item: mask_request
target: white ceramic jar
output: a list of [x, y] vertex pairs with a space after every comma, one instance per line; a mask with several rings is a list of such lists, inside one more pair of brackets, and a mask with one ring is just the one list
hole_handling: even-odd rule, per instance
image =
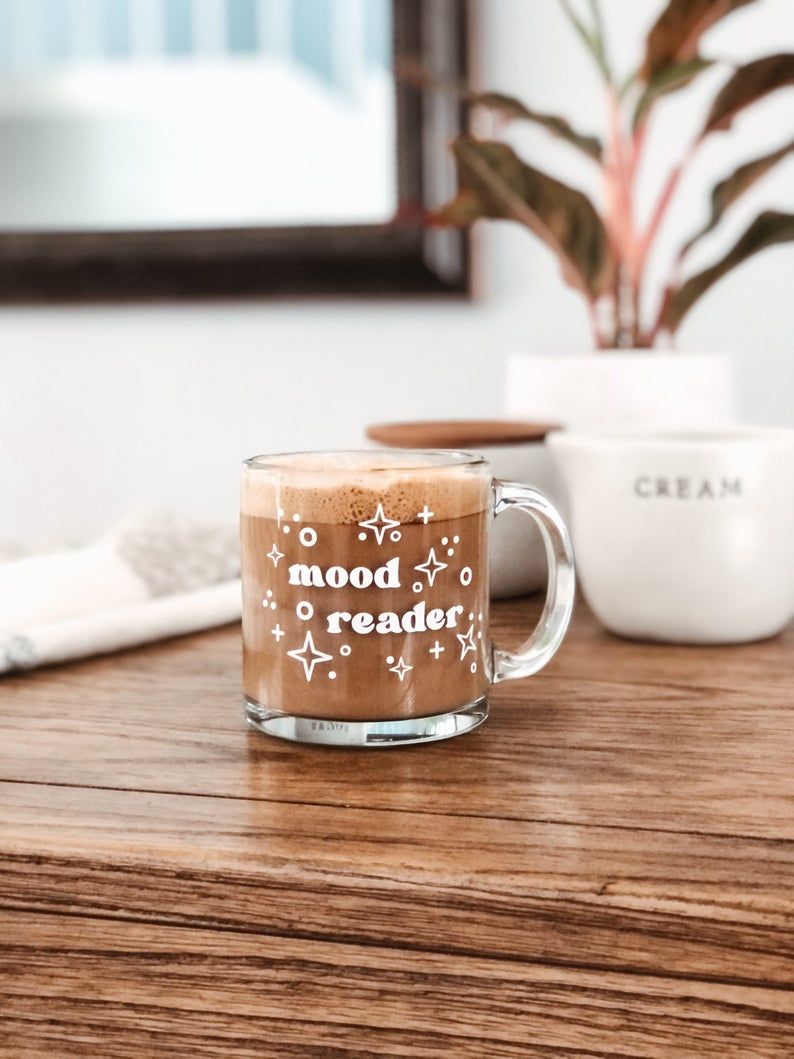
[[567, 487], [569, 516], [580, 584], [593, 612], [608, 629], [626, 637], [682, 643], [732, 643], [766, 638], [781, 631], [794, 615], [794, 430], [733, 427], [713, 432], [555, 433], [547, 441]]

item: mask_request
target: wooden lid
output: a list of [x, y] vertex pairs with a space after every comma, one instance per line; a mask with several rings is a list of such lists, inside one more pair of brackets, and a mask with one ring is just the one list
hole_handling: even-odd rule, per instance
[[548, 433], [559, 428], [556, 424], [502, 420], [441, 420], [388, 423], [371, 425], [366, 429], [366, 435], [369, 439], [390, 447], [403, 448], [443, 448], [466, 449], [492, 445], [509, 445], [543, 441]]

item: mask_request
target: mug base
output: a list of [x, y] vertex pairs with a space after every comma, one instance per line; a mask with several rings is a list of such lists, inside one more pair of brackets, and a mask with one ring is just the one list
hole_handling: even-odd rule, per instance
[[454, 711], [436, 715], [395, 720], [352, 721], [296, 716], [265, 707], [245, 697], [243, 703], [246, 720], [250, 726], [265, 734], [294, 742], [334, 746], [383, 748], [439, 741], [461, 735], [473, 730], [485, 721], [488, 715], [487, 697], [483, 697]]

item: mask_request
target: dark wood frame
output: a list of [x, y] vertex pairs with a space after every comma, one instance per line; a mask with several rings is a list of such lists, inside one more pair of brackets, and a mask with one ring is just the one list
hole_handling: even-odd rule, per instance
[[[462, 107], [453, 90], [420, 89], [407, 80], [398, 80], [397, 99], [399, 218], [385, 226], [217, 229], [164, 231], [1, 233], [0, 238], [0, 301], [54, 301], [229, 296], [465, 294], [469, 292], [469, 253], [467, 236], [459, 231], [428, 229], [420, 223], [424, 211], [440, 204], [453, 188], [453, 177], [447, 144], [466, 121]], [[394, 0], [394, 64], [420, 65], [433, 81], [458, 79], [465, 75], [467, 65], [466, 0]]]

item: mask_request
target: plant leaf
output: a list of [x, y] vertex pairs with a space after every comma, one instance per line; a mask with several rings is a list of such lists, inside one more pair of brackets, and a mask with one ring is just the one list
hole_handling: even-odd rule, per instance
[[736, 115], [743, 109], [775, 90], [794, 84], [794, 53], [779, 53], [752, 62], [737, 69], [720, 91], [714, 101], [699, 139], [712, 132], [729, 129]]
[[633, 128], [637, 127], [647, 115], [650, 110], [660, 97], [678, 90], [688, 85], [705, 69], [713, 65], [713, 60], [707, 60], [697, 56], [684, 62], [669, 65], [653, 75], [638, 100], [633, 117]]
[[559, 0], [563, 12], [591, 55], [602, 76], [607, 83], [611, 85], [612, 77], [606, 58], [605, 44], [601, 22], [600, 11], [591, 4], [591, 8], [596, 16], [595, 25], [591, 28], [585, 25], [584, 21], [577, 15], [569, 0]]
[[773, 211], [765, 211], [755, 219], [729, 252], [716, 264], [698, 273], [670, 292], [664, 312], [662, 326], [673, 334], [678, 329], [683, 319], [700, 297], [730, 271], [752, 256], [766, 248], [781, 243], [794, 241], [794, 215]]
[[473, 106], [481, 106], [497, 112], [509, 119], [520, 119], [533, 122], [587, 154], [596, 161], [601, 162], [603, 151], [602, 144], [598, 137], [578, 133], [565, 118], [535, 111], [513, 96], [498, 92], [476, 92], [463, 81], [432, 78], [422, 65], [413, 61], [401, 60], [395, 67], [395, 72], [399, 80], [421, 90], [431, 89], [454, 92], [465, 102]]
[[780, 148], [743, 165], [713, 188], [711, 199], [711, 213], [706, 225], [683, 246], [679, 255], [679, 259], [683, 258], [697, 242], [714, 229], [724, 214], [734, 202], [789, 154], [794, 152], [794, 139]]
[[512, 149], [502, 143], [477, 141], [470, 137], [461, 137], [453, 144], [460, 189], [456, 199], [435, 216], [438, 223], [467, 224], [476, 218], [508, 219], [521, 222], [558, 255], [566, 281], [593, 301], [608, 290], [614, 281], [615, 264], [605, 227], [587, 196], [523, 162]]
[[716, 22], [737, 9], [756, 0], [671, 0], [649, 32], [646, 43], [646, 54], [638, 76], [648, 84], [669, 66], [687, 62], [696, 58], [701, 37]]
[[512, 119], [522, 119], [538, 124], [554, 135], [562, 139], [587, 154], [595, 160], [600, 161], [602, 157], [602, 144], [598, 137], [577, 133], [566, 119], [558, 116], [541, 113], [531, 109], [514, 97], [495, 92], [484, 93], [467, 93], [465, 98], [471, 105], [480, 105], [499, 112]]

